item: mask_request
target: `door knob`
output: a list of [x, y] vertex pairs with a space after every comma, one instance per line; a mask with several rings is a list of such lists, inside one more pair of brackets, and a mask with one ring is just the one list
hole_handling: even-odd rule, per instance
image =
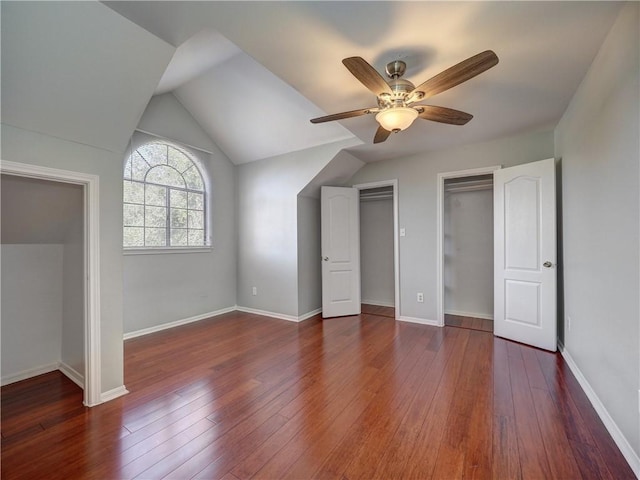
[[543, 263], [543, 267], [547, 268], [551, 268], [553, 267], [553, 263], [549, 261], [547, 261]]

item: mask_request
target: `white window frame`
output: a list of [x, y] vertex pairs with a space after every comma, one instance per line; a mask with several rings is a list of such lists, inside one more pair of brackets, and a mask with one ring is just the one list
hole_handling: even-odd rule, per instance
[[[207, 252], [212, 250], [211, 241], [211, 225], [209, 207], [209, 201], [211, 194], [211, 186], [207, 170], [203, 167], [202, 162], [198, 155], [181, 145], [167, 139], [158, 139], [138, 143], [135, 147], [130, 149], [123, 165], [123, 186], [126, 181], [147, 185], [162, 187], [167, 189], [167, 203], [166, 207], [167, 213], [166, 227], [167, 243], [170, 242], [171, 229], [170, 218], [171, 213], [170, 198], [170, 191], [175, 190], [203, 194], [203, 230], [204, 244], [186, 246], [182, 245], [174, 246], [169, 245], [161, 246], [124, 246], [124, 217], [122, 223], [122, 235], [123, 254], [127, 255], [179, 253], [192, 253]], [[176, 149], [190, 160], [193, 166], [197, 171], [202, 179], [203, 187], [201, 191], [186, 187], [178, 187], [151, 182], [147, 182], [145, 173], [145, 180], [137, 180], [125, 177], [125, 169], [132, 155], [141, 148], [151, 144], [160, 145]], [[146, 203], [138, 204], [124, 201], [124, 193], [123, 191], [122, 206], [126, 204], [146, 206]], [[149, 165], [148, 174], [155, 166]], [[170, 169], [174, 167], [167, 165]], [[187, 212], [190, 210], [187, 205]]]

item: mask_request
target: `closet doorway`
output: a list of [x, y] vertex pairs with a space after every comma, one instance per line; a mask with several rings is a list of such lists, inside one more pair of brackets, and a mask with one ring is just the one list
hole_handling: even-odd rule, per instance
[[359, 192], [361, 301], [361, 312], [398, 319], [400, 310], [398, 288], [399, 283], [397, 245], [397, 180], [355, 185]]
[[[47, 371], [58, 370], [83, 389], [83, 405], [92, 406], [102, 403], [100, 358], [99, 233], [99, 178], [94, 175], [2, 160], [2, 178], [8, 182], [2, 190], [2, 233], [9, 257], [3, 256], [3, 298], [7, 287], [20, 288], [20, 281], [4, 283], [16, 273], [38, 280], [46, 295], [37, 301], [34, 282], [30, 282], [23, 296], [32, 296], [28, 307], [37, 309], [41, 320], [46, 321], [47, 309], [60, 311], [60, 345], [48, 343], [46, 348], [37, 342], [49, 342], [50, 338], [40, 337], [38, 341], [28, 341], [28, 347], [15, 349], [19, 344], [9, 346], [5, 343], [11, 340], [9, 316], [16, 319], [15, 328], [20, 332], [19, 338], [24, 341], [24, 326], [19, 317], [26, 313], [19, 307], [7, 312], [8, 304], [3, 303], [3, 384], [13, 383]], [[44, 353], [51, 353], [47, 358], [22, 355], [31, 352]], [[40, 269], [47, 266], [45, 278], [52, 281], [41, 281]], [[51, 290], [57, 279], [60, 284], [55, 291]], [[40, 256], [36, 258], [30, 251], [33, 247]], [[13, 219], [15, 229], [6, 223]], [[13, 348], [15, 354], [5, 363]], [[24, 195], [27, 188], [34, 194]], [[15, 261], [11, 267], [6, 260]], [[10, 197], [12, 185], [15, 195]], [[29, 333], [39, 334], [30, 328]], [[61, 205], [60, 198], [67, 198]]]
[[440, 325], [452, 326], [484, 331], [493, 332], [494, 275], [493, 172], [497, 167], [490, 167], [486, 169], [476, 169], [439, 175], [438, 268], [438, 312]]

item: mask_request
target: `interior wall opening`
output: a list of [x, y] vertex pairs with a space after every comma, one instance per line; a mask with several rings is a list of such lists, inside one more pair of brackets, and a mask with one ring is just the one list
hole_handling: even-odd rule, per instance
[[385, 186], [360, 189], [359, 196], [360, 222], [361, 312], [396, 318], [394, 238], [394, 185]]
[[493, 219], [493, 174], [448, 178], [444, 180], [443, 217], [443, 275], [444, 325], [453, 326], [493, 332], [493, 269], [493, 236], [494, 232]]
[[[12, 384], [38, 375], [59, 371], [83, 390], [85, 377], [85, 248], [84, 189], [83, 185], [20, 176], [2, 173], [1, 182], [2, 328], [2, 386]], [[77, 398], [81, 404], [83, 399], [81, 391]]]

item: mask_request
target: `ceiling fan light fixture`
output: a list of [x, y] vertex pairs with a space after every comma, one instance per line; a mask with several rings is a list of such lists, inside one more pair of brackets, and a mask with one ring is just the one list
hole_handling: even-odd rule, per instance
[[395, 133], [404, 130], [409, 127], [418, 116], [418, 112], [414, 109], [409, 107], [392, 107], [381, 111], [375, 116], [376, 121], [386, 130]]

